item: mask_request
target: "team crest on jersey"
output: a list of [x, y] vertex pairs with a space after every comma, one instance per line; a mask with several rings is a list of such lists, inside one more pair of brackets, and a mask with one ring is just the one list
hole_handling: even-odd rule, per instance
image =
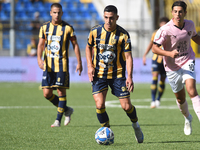
[[161, 30], [160, 29], [156, 32], [155, 39], [159, 39], [159, 38], [161, 34]]
[[193, 31], [188, 31], [188, 35], [191, 36], [192, 32]]
[[60, 37], [63, 33], [63, 31], [60, 31], [59, 33]]
[[111, 44], [116, 44], [116, 41], [118, 40], [114, 39], [111, 39]]

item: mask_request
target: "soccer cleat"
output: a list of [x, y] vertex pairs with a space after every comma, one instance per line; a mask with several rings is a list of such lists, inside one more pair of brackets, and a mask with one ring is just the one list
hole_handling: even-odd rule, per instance
[[55, 122], [50, 126], [53, 127], [60, 127], [60, 123], [59, 120], [55, 120]]
[[143, 143], [143, 139], [144, 139], [143, 133], [140, 127], [138, 122], [134, 123], [132, 123], [132, 126], [135, 132], [135, 137], [137, 142], [139, 143]]
[[155, 103], [156, 108], [158, 108], [160, 105], [160, 101], [158, 100], [156, 100]]
[[65, 126], [69, 124], [71, 119], [71, 116], [74, 110], [73, 108], [69, 107], [68, 108], [66, 112], [64, 112], [65, 117], [64, 124]]
[[192, 115], [189, 115], [188, 120], [186, 117], [185, 120], [184, 131], [185, 135], [190, 135], [192, 133], [192, 129], [191, 124], [193, 117], [192, 119]]
[[156, 108], [156, 106], [155, 101], [152, 101], [151, 104], [150, 108], [151, 107], [152, 108]]

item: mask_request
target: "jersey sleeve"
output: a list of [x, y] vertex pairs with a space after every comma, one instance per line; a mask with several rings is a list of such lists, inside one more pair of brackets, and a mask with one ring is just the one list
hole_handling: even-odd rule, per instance
[[196, 29], [193, 21], [193, 32], [192, 37], [197, 35]]
[[131, 50], [131, 40], [129, 34], [127, 34], [129, 33], [125, 34], [124, 39], [124, 52], [130, 52]]
[[45, 39], [44, 30], [43, 31], [43, 26], [41, 26], [40, 29], [39, 34], [39, 38], [41, 38]]
[[154, 39], [153, 43], [154, 41], [154, 43], [159, 45], [163, 45], [163, 44], [165, 40], [167, 35], [165, 31], [160, 28], [156, 33]]
[[72, 41], [76, 40], [76, 35], [73, 27], [70, 27], [70, 32], [69, 30], [70, 36], [70, 40]]
[[94, 40], [93, 36], [92, 32], [93, 34], [92, 30], [91, 30], [88, 36], [88, 45], [90, 46], [94, 46]]

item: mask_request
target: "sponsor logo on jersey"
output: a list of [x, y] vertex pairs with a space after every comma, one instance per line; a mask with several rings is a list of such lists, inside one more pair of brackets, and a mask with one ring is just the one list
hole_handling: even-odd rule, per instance
[[111, 51], [105, 51], [101, 54], [100, 52], [99, 55], [100, 60], [103, 60], [104, 63], [108, 63], [112, 62], [115, 58], [115, 53]]
[[48, 39], [47, 37], [48, 40], [57, 41], [61, 41], [61, 37], [60, 36], [52, 35], [48, 35]]
[[60, 44], [58, 42], [54, 41], [53, 42], [52, 41], [50, 45], [47, 45], [47, 49], [54, 53], [60, 50]]

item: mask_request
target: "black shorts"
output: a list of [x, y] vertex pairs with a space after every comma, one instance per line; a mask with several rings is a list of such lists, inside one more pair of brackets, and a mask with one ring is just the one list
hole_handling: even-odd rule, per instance
[[68, 89], [69, 87], [69, 73], [67, 72], [51, 72], [43, 71], [42, 84], [42, 88], [54, 88], [52, 89], [60, 88], [64, 88]]
[[130, 97], [130, 92], [127, 90], [126, 85], [126, 79], [124, 76], [124, 78], [108, 79], [98, 78], [94, 78], [92, 84], [92, 93], [93, 95], [99, 93], [101, 93], [103, 91], [108, 90], [108, 85], [109, 85], [112, 91], [111, 91], [113, 95], [117, 96], [120, 99]]

